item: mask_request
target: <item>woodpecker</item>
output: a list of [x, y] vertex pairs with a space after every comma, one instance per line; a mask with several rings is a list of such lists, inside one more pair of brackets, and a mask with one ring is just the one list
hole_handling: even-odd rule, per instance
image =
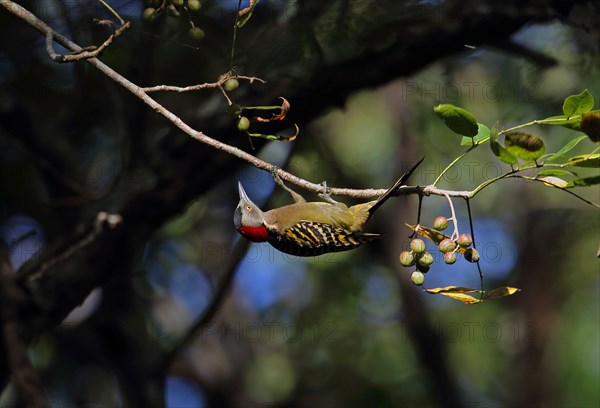
[[234, 226], [241, 235], [253, 242], [268, 242], [277, 249], [285, 253], [300, 256], [315, 256], [331, 252], [336, 252], [349, 250], [380, 237], [382, 234], [363, 232], [363, 228], [375, 211], [391, 197], [397, 194], [400, 188], [423, 160], [422, 159], [401, 177], [398, 181], [376, 200], [348, 207], [342, 203], [331, 200], [322, 202], [307, 202], [298, 194], [286, 188], [293, 196], [295, 203], [264, 212], [250, 200], [243, 188], [242, 184], [238, 182], [240, 200], [234, 214]]

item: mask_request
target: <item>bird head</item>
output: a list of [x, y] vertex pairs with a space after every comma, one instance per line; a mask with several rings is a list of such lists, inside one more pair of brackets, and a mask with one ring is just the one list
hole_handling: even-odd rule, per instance
[[256, 242], [263, 242], [268, 240], [268, 231], [265, 225], [263, 213], [258, 206], [251, 201], [243, 188], [242, 184], [238, 181], [238, 185], [240, 200], [234, 214], [234, 225], [237, 231], [249, 240]]

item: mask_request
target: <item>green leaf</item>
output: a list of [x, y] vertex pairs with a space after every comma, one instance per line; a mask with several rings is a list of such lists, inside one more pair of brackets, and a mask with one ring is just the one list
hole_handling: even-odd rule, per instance
[[463, 136], [461, 141], [461, 145], [469, 146], [475, 144], [480, 144], [486, 142], [490, 135], [490, 129], [486, 126], [478, 122], [478, 132], [476, 136], [472, 137]]
[[568, 117], [574, 115], [591, 111], [594, 105], [594, 99], [591, 93], [586, 89], [580, 93], [576, 95], [572, 95], [566, 98], [563, 104], [563, 113]]
[[458, 134], [466, 136], [473, 137], [477, 135], [479, 130], [477, 122], [475, 118], [471, 113], [464, 109], [450, 104], [441, 104], [433, 108], [435, 112], [439, 116], [449, 129]]
[[508, 150], [495, 140], [490, 141], [490, 147], [495, 156], [496, 156], [502, 161], [508, 164], [512, 165], [518, 163], [518, 159], [512, 154]]
[[600, 176], [593, 176], [595, 177], [590, 177], [578, 179], [572, 181], [567, 184], [566, 188], [589, 186], [600, 184]]
[[548, 170], [544, 170], [539, 172], [536, 177], [538, 178], [542, 177], [551, 176], [577, 176], [577, 174], [573, 172], [568, 170], [556, 169], [552, 169]]
[[583, 167], [596, 168], [600, 168], [600, 152], [595, 154], [587, 154], [575, 156], [572, 157], [567, 160], [566, 165], [571, 166]]
[[554, 116], [543, 119], [538, 121], [537, 124], [554, 125], [563, 126], [563, 127], [578, 131], [580, 130], [581, 116], [579, 115], [575, 115], [571, 117], [564, 116], [563, 114], [559, 116]]
[[583, 140], [587, 138], [587, 136], [583, 135], [570, 140], [567, 144], [566, 144], [557, 152], [551, 155], [546, 161], [550, 161], [564, 156], [567, 152], [571, 150], [582, 140]]
[[528, 133], [516, 131], [516, 132], [506, 132], [504, 142], [507, 150], [516, 157], [526, 161], [532, 161], [537, 159], [542, 156], [545, 150], [545, 145], [542, 139], [537, 136]]

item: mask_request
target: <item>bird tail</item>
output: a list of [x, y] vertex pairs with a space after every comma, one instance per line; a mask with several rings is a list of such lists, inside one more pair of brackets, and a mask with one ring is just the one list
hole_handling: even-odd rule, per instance
[[381, 196], [376, 200], [374, 204], [370, 207], [369, 212], [369, 217], [382, 205], [391, 197], [397, 195], [399, 188], [405, 184], [408, 179], [417, 168], [421, 164], [425, 157], [423, 157], [411, 168], [406, 172]]

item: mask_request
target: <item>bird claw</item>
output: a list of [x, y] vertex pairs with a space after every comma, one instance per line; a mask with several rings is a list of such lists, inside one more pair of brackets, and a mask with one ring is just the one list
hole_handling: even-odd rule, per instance
[[318, 194], [323, 200], [332, 204], [337, 204], [338, 202], [331, 198], [331, 191], [327, 186], [327, 182], [323, 180], [322, 184], [323, 188], [323, 192]]
[[281, 178], [278, 173], [278, 169], [279, 169], [277, 166], [273, 165], [271, 169], [271, 172], [274, 182], [280, 187], [291, 194], [293, 199], [295, 203], [299, 203], [306, 202], [306, 200], [298, 193], [294, 191], [290, 188], [286, 186]]

